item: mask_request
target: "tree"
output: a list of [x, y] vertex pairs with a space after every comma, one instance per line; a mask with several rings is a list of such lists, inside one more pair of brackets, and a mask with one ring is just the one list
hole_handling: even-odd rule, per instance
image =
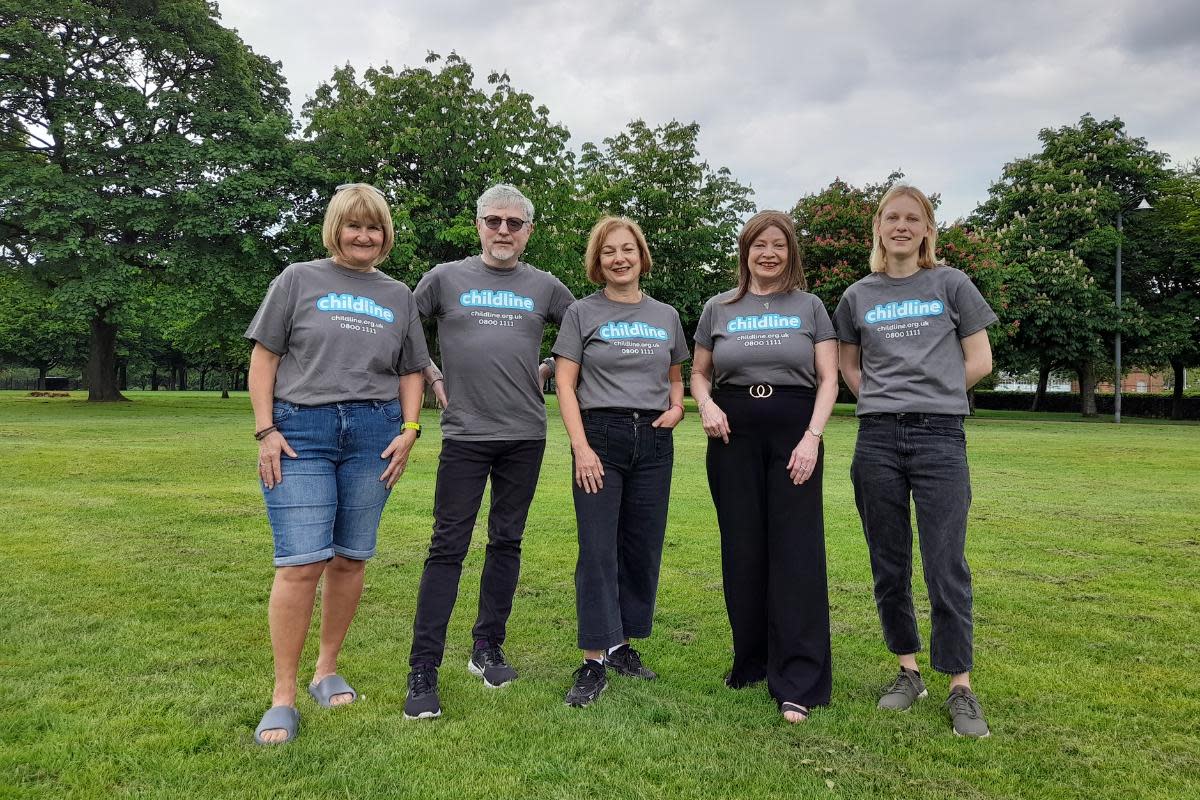
[[1174, 374], [1172, 418], [1182, 418], [1185, 369], [1200, 366], [1200, 160], [1180, 169], [1157, 187], [1153, 194], [1154, 210], [1129, 216], [1125, 227], [1128, 240], [1124, 265], [1124, 287], [1145, 311], [1146, 334], [1129, 341], [1130, 362], [1151, 369], [1170, 368]]
[[361, 81], [351, 66], [339, 67], [304, 106], [305, 150], [327, 177], [295, 222], [310, 231], [309, 240], [319, 245], [319, 223], [334, 183], [367, 181], [384, 192], [393, 210], [397, 244], [383, 269], [411, 285], [434, 264], [458, 259], [479, 247], [474, 222], [476, 197], [492, 183], [515, 183], [537, 205], [539, 233], [532, 239], [526, 258], [542, 268], [560, 272], [566, 265], [554, 255], [554, 231], [564, 198], [569, 199], [574, 156], [567, 148], [568, 130], [550, 120], [547, 107], [535, 104], [531, 95], [515, 90], [507, 74], [494, 72], [487, 76], [488, 92], [474, 88], [474, 69], [455, 52], [446, 57], [430, 53], [424, 66], [397, 71], [390, 67], [365, 69]]
[[802, 197], [791, 210], [803, 251], [804, 267], [810, 290], [822, 300], [831, 314], [846, 289], [869, 272], [869, 260], [872, 244], [872, 219], [879, 202], [888, 189], [903, 177], [903, 172], [893, 171], [883, 183], [854, 187], [838, 178], [820, 192]]
[[57, 304], [50, 294], [10, 267], [0, 267], [0, 307], [4, 310], [0, 317], [0, 363], [38, 369], [38, 389], [45, 389], [45, 379], [51, 369], [81, 363], [81, 355], [86, 352], [86, 338], [82, 333], [85, 327], [75, 314]]
[[[47, 0], [33, 5], [15, 0], [0, 0], [0, 120], [7, 135], [0, 139], [0, 260], [35, 274], [64, 306], [85, 310], [91, 332], [87, 373], [90, 400], [122, 400], [116, 381], [116, 341], [128, 305], [161, 281], [189, 277], [191, 262], [181, 259], [181, 245], [197, 235], [195, 199], [215, 187], [252, 182], [263, 162], [281, 149], [290, 124], [279, 66], [253, 53], [233, 32], [218, 25], [215, 7], [200, 0], [140, 0], [118, 3], [95, 0]], [[243, 214], [237, 204], [207, 211], [230, 222]], [[259, 192], [248, 215], [276, 197], [275, 191]], [[243, 192], [221, 192], [227, 198], [247, 198]]]
[[637, 222], [645, 233], [654, 262], [652, 274], [642, 283], [648, 293], [678, 309], [685, 331], [693, 334], [704, 302], [711, 296], [730, 287], [736, 255], [736, 236], [744, 216], [754, 212], [750, 189], [739, 183], [725, 166], [714, 170], [700, 158], [697, 146], [700, 125], [672, 122], [653, 128], [636, 119], [621, 133], [603, 140], [601, 147], [589, 142], [583, 146], [577, 181], [580, 203], [579, 231], [587, 231], [601, 214], [626, 215]]
[[[1129, 136], [1120, 118], [1100, 122], [1085, 114], [1076, 126], [1041, 130], [1042, 153], [1007, 163], [1000, 179], [991, 186], [989, 199], [976, 210], [973, 221], [996, 236], [1003, 260], [1027, 271], [1030, 283], [1019, 297], [1026, 304], [1014, 313], [1021, 322], [1022, 334], [1013, 340], [1029, 361], [1038, 363], [1042, 385], [1051, 368], [1061, 367], [1073, 370], [1079, 378], [1083, 414], [1095, 415], [1096, 363], [1105, 359], [1115, 330], [1134, 334], [1145, 325], [1136, 303], [1129, 304], [1118, 317], [1112, 297], [1114, 252], [1118, 234], [1115, 229], [1117, 210], [1133, 208], [1164, 175], [1165, 154], [1149, 150], [1144, 139]], [[1050, 302], [1069, 304], [1052, 308]]]

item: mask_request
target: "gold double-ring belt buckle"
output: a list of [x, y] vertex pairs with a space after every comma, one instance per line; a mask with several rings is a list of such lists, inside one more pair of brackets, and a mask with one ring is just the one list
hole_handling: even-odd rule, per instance
[[748, 389], [750, 396], [756, 399], [763, 399], [771, 397], [773, 395], [774, 387], [768, 384], [756, 384], [749, 386]]

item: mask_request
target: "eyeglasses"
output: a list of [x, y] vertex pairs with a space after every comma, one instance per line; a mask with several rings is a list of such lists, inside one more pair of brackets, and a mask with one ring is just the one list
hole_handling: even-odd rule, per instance
[[490, 215], [485, 217], [480, 218], [484, 223], [488, 229], [495, 231], [500, 229], [501, 224], [505, 224], [509, 233], [516, 233], [530, 223], [523, 219], [512, 217], [503, 217], [495, 215]]
[[335, 186], [335, 194], [352, 187], [366, 187], [381, 197], [385, 197], [382, 191], [373, 185], [362, 183], [346, 183]]

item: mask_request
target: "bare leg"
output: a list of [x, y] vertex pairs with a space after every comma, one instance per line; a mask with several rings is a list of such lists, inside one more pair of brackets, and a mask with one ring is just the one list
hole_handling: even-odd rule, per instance
[[920, 671], [914, 654], [906, 654], [898, 656], [899, 664], [902, 668], [914, 671]]
[[[297, 669], [300, 657], [311, 620], [317, 583], [326, 565], [322, 562], [312, 564], [277, 568], [269, 603], [269, 622], [274, 660], [275, 680], [272, 705], [295, 705]], [[287, 737], [283, 729], [271, 729], [263, 732], [262, 739], [268, 742], [281, 742]]]
[[950, 682], [950, 689], [952, 690], [958, 686], [962, 686], [970, 690], [970, 672], [965, 672], [952, 675]]
[[[336, 554], [326, 567], [322, 599], [322, 614], [319, 653], [313, 683], [337, 672], [337, 659], [360, 599], [364, 581], [365, 561], [348, 559]], [[353, 698], [352, 694], [344, 693], [331, 696], [330, 704], [335, 706], [350, 702]]]

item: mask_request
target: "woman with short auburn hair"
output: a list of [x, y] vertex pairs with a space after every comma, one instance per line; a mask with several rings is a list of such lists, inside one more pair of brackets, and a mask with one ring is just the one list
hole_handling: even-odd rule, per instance
[[991, 350], [986, 329], [998, 318], [965, 273], [939, 263], [936, 254], [937, 227], [929, 197], [914, 187], [899, 185], [885, 193], [874, 215], [871, 273], [846, 289], [833, 316], [840, 341], [840, 368], [848, 387], [857, 397], [858, 435], [850, 473], [870, 557], [875, 598], [886, 647], [898, 657], [899, 673], [878, 702], [879, 709], [904, 711], [928, 694], [915, 658], [921, 647], [912, 597], [912, 538], [910, 503], [915, 506], [922, 564], [931, 606], [931, 664], [935, 671], [951, 675], [947, 706], [955, 735], [981, 737], [991, 734], [969, 682], [973, 661], [973, 594], [971, 574], [964, 554], [971, 493], [963, 420], [970, 412], [966, 392], [991, 370]]
[[805, 721], [813, 707], [829, 703], [832, 683], [830, 635], [822, 504], [823, 434], [837, 394], [836, 336], [822, 302], [807, 291], [792, 218], [775, 210], [752, 216], [738, 236], [738, 286], [707, 301], [696, 330], [691, 385], [709, 441], [707, 458], [708, 480], [720, 528], [723, 586], [734, 646], [733, 663], [725, 683], [738, 689], [764, 680], [786, 722]]
[[643, 665], [640, 653], [631, 646], [631, 639], [647, 637], [651, 631], [667, 517], [673, 459], [673, 429], [684, 417], [681, 364], [690, 356], [677, 310], [644, 294], [639, 279], [651, 270], [650, 253], [640, 226], [625, 217], [604, 217], [591, 230], [585, 259], [588, 278], [603, 288], [569, 307], [554, 346], [560, 412], [571, 443], [574, 471], [573, 495], [577, 521], [579, 552], [575, 575], [579, 646], [584, 657], [564, 701], [579, 708], [591, 704], [607, 686], [609, 669], [627, 677], [653, 679], [657, 674]]
[[314, 605], [317, 585], [323, 579], [320, 648], [308, 693], [325, 709], [354, 702], [358, 694], [337, 672], [337, 659], [362, 592], [365, 562], [375, 554], [379, 520], [391, 489], [403, 473], [420, 429], [419, 416], [424, 382], [420, 371], [430, 363], [416, 304], [408, 287], [376, 269], [387, 257], [395, 237], [389, 208], [380, 191], [366, 184], [339, 185], [327, 208], [321, 234], [330, 257], [288, 266], [273, 282], [244, 336], [254, 342], [249, 369], [249, 389], [259, 447], [258, 472], [274, 540], [275, 576], [268, 605], [275, 674], [272, 704], [254, 732], [258, 744], [282, 744], [296, 737], [300, 717], [295, 705], [297, 672]]

